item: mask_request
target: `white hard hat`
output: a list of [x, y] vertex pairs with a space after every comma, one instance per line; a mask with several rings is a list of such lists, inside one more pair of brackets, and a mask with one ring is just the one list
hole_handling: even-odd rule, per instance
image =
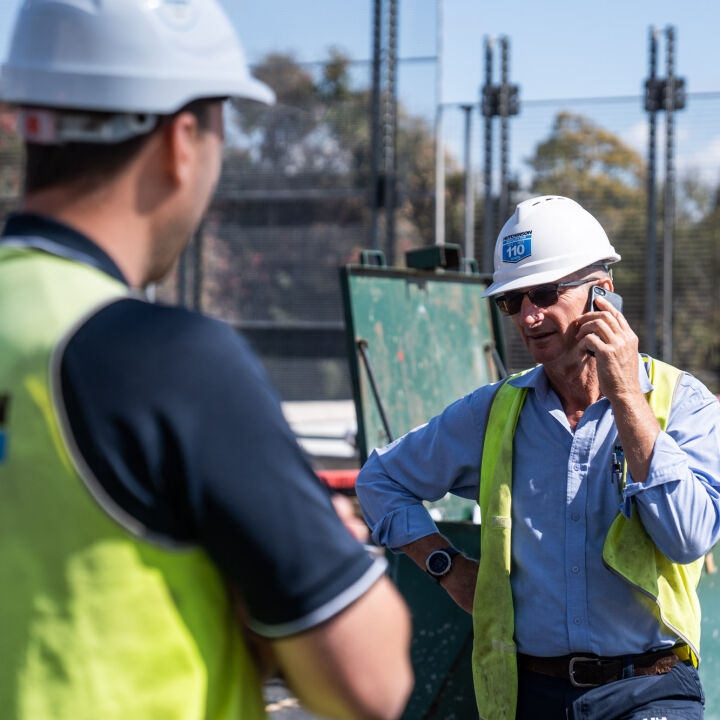
[[174, 113], [191, 101], [204, 98], [241, 97], [268, 103], [274, 102], [274, 94], [267, 86], [251, 77], [242, 49], [230, 22], [216, 0], [25, 0], [16, 20], [8, 58], [2, 69], [0, 100], [19, 106], [74, 111], [166, 115]]
[[495, 245], [493, 282], [483, 295], [487, 297], [511, 290], [555, 281], [592, 264], [610, 264], [620, 260], [620, 255], [616, 252], [599, 222], [576, 202], [562, 196], [542, 196], [529, 199], [518, 204], [514, 213], [502, 228]]

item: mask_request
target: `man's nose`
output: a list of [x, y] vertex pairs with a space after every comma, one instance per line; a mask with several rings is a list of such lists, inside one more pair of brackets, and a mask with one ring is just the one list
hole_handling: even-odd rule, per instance
[[537, 321], [538, 315], [543, 315], [543, 309], [531, 301], [529, 295], [525, 294], [523, 298], [520, 310], [521, 321], [526, 324], [533, 324]]

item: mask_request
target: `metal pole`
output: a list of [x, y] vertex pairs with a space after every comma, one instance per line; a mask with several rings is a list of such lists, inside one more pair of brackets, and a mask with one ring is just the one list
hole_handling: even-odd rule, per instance
[[474, 107], [473, 105], [463, 105], [462, 109], [465, 113], [464, 163], [465, 167], [465, 192], [464, 215], [464, 256], [469, 259], [475, 258], [474, 243], [474, 219], [475, 211], [472, 163], [472, 114]]
[[509, 104], [508, 65], [508, 50], [509, 42], [507, 36], [502, 36], [500, 40], [501, 56], [501, 81], [499, 97], [500, 131], [500, 196], [498, 214], [498, 224], [494, 231], [498, 231], [507, 218], [509, 193], [508, 188], [508, 151], [509, 147], [508, 126]]
[[[656, 173], [656, 113], [653, 109], [649, 114], [647, 189], [646, 282], [646, 292], [645, 305], [647, 336], [646, 344], [647, 352], [653, 357], [657, 351], [656, 314], [657, 292], [657, 232]], [[649, 86], [651, 89], [656, 78], [658, 29], [652, 26], [649, 31]]]
[[397, 0], [389, 0], [388, 11], [387, 79], [385, 98], [385, 109], [383, 122], [384, 140], [384, 153], [385, 199], [386, 225], [385, 252], [388, 263], [391, 267], [394, 263], [394, 216], [395, 208], [396, 132], [397, 125], [396, 118], [397, 85], [396, 81], [397, 15]]
[[371, 232], [370, 245], [372, 249], [379, 250], [379, 235], [378, 226], [380, 193], [379, 182], [380, 134], [380, 79], [381, 47], [381, 16], [382, 0], [374, 0], [373, 17], [372, 81], [371, 126], [371, 180], [370, 184], [371, 226]]
[[[484, 176], [485, 192], [483, 238], [483, 263], [482, 268], [484, 272], [492, 272], [493, 266], [494, 242], [494, 220], [492, 190], [492, 117], [489, 113], [484, 116]], [[492, 88], [492, 52], [494, 44], [493, 38], [485, 37], [485, 88]]]
[[394, 437], [390, 427], [385, 407], [378, 389], [373, 368], [367, 353], [368, 342], [365, 338], [361, 338], [356, 341], [357, 347], [365, 366], [372, 393], [376, 402], [376, 404], [388, 442], [393, 442]]
[[443, 8], [444, 0], [436, 0], [436, 11], [437, 15], [436, 30], [437, 59], [436, 64], [436, 109], [435, 132], [435, 149], [436, 153], [435, 164], [435, 243], [441, 245], [445, 243], [445, 174], [443, 140], [442, 76], [443, 68]]
[[666, 135], [664, 207], [663, 246], [663, 360], [671, 364], [673, 351], [673, 248], [674, 216], [674, 184], [675, 180], [673, 159], [674, 139], [673, 115], [674, 107], [674, 45], [675, 37], [674, 28], [670, 26], [666, 28], [667, 74], [665, 90]]

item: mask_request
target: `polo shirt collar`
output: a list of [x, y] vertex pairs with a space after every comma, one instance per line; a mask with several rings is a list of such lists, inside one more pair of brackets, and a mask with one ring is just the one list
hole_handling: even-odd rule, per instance
[[125, 284], [130, 285], [116, 264], [104, 250], [82, 233], [63, 223], [48, 216], [34, 213], [20, 212], [11, 214], [7, 220], [0, 239], [0, 245], [19, 245], [35, 248], [71, 260], [77, 261], [96, 268]]

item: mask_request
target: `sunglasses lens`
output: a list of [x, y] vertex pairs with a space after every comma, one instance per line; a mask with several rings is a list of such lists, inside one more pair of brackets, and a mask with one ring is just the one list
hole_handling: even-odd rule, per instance
[[524, 294], [522, 293], [509, 293], [496, 298], [496, 304], [502, 312], [508, 315], [512, 315], [520, 311]]
[[536, 306], [544, 308], [548, 307], [554, 304], [558, 301], [558, 289], [557, 285], [543, 285], [535, 288], [528, 292], [528, 295], [530, 299]]
[[525, 293], [520, 292], [508, 293], [502, 296], [496, 297], [496, 303], [501, 312], [508, 315], [513, 315], [519, 312], [521, 308], [524, 296], [527, 294], [532, 303], [539, 307], [545, 308], [555, 304], [558, 300], [558, 285], [550, 284], [536, 287]]

